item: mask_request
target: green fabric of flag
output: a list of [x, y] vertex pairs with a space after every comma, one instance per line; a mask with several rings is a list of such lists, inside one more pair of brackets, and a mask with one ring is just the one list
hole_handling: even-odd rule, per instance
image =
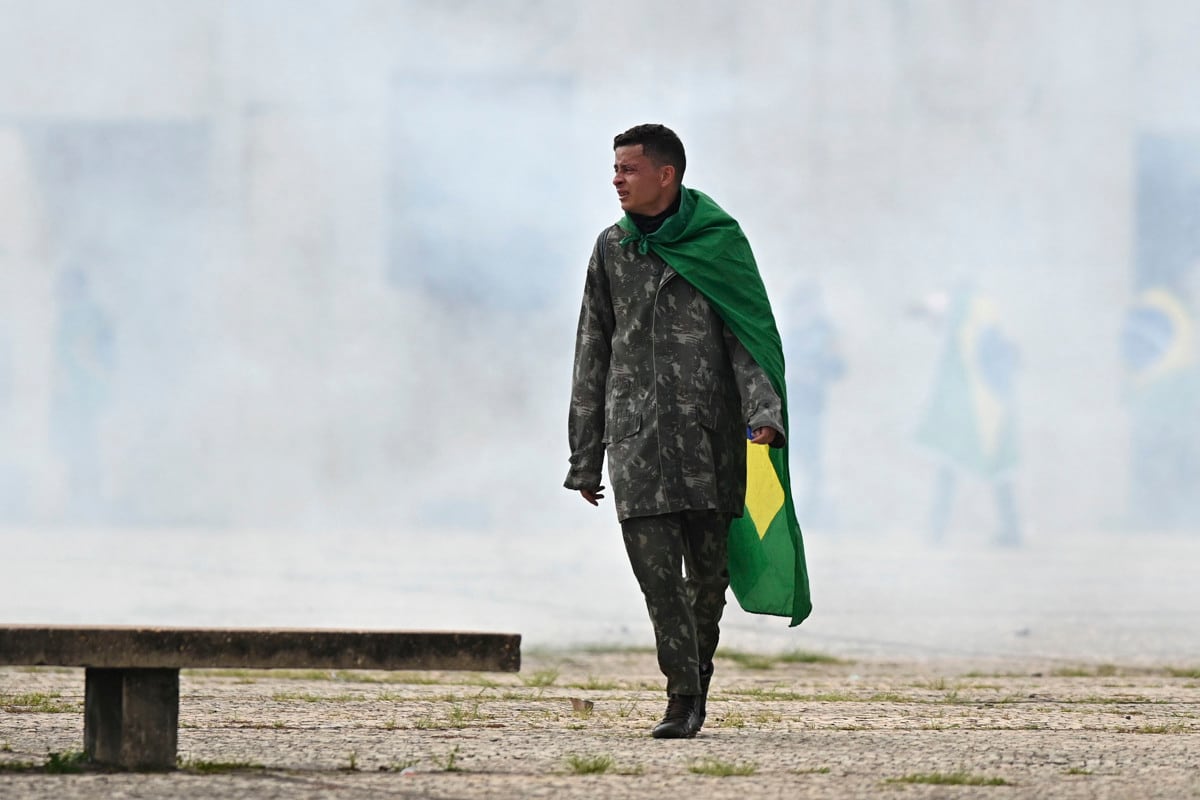
[[[748, 241], [738, 223], [705, 194], [681, 186], [680, 208], [655, 231], [644, 235], [627, 215], [617, 223], [628, 234], [620, 243], [636, 245], [641, 253], [653, 252], [703, 294], [766, 374], [782, 401], [785, 427], [787, 423], [787, 404], [782, 345], [769, 300]], [[788, 617], [795, 626], [811, 613], [810, 593], [801, 532], [791, 495], [787, 446], [773, 449], [751, 444], [746, 513], [731, 523], [729, 542], [729, 566], [732, 589], [741, 607], [748, 612]], [[769, 488], [781, 494], [779, 506], [750, 508], [750, 497], [768, 496], [756, 490], [756, 481], [778, 481]], [[754, 458], [754, 447], [766, 452], [770, 469], [756, 469], [754, 465], [767, 460]]]

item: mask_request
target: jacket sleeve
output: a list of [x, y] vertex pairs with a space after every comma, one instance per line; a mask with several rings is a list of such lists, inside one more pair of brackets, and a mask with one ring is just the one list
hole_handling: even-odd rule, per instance
[[570, 451], [570, 467], [564, 484], [565, 488], [594, 490], [601, 485], [601, 474], [604, 455], [605, 393], [611, 355], [611, 343], [615, 321], [607, 273], [605, 267], [604, 247], [608, 234], [606, 230], [598, 239], [589, 262], [577, 330], [568, 425], [568, 435]]
[[771, 443], [771, 447], [783, 447], [786, 442], [786, 433], [783, 417], [782, 401], [772, 386], [767, 375], [727, 326], [723, 332], [741, 399], [746, 425], [752, 430], [764, 427], [771, 427], [779, 433]]

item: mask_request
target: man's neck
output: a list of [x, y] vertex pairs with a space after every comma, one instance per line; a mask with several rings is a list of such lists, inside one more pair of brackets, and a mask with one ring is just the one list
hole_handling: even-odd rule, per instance
[[677, 190], [673, 198], [661, 212], [651, 215], [645, 215], [632, 213], [628, 215], [643, 235], [650, 234], [658, 230], [666, 220], [679, 211], [681, 200], [681, 193]]

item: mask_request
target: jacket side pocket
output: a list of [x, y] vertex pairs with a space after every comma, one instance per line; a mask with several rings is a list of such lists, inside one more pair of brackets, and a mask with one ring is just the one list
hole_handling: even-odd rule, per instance
[[614, 416], [606, 422], [603, 440], [604, 444], [612, 444], [617, 443], [638, 433], [641, 427], [641, 415], [637, 413]]

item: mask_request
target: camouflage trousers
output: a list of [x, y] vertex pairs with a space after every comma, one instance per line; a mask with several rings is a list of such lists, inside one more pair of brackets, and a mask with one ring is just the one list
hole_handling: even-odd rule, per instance
[[711, 662], [719, 640], [719, 622], [723, 612], [729, 579], [727, 559], [730, 514], [712, 511], [685, 511], [655, 516], [630, 518], [621, 523], [625, 546], [636, 578], [643, 593], [655, 634], [659, 666], [667, 679], [667, 692], [681, 694], [701, 694], [700, 665]]

